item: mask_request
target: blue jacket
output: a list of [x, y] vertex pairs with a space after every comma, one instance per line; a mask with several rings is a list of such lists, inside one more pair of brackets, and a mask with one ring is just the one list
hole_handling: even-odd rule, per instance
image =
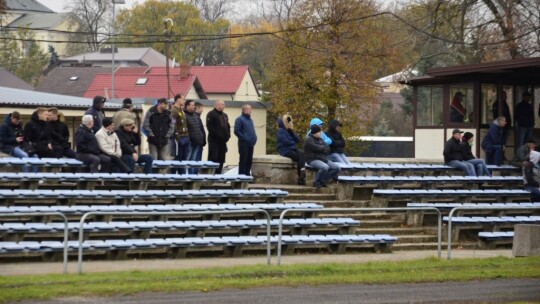
[[0, 151], [7, 154], [12, 154], [15, 147], [19, 146], [19, 143], [16, 142], [17, 132], [21, 137], [23, 133], [23, 125], [21, 121], [18, 126], [11, 123], [11, 113], [4, 118], [4, 123], [0, 127]]
[[238, 144], [247, 144], [253, 146], [257, 143], [257, 137], [253, 121], [250, 116], [242, 113], [235, 121], [234, 128], [234, 133], [238, 138]]
[[[314, 125], [318, 125], [322, 127], [320, 128], [323, 129], [322, 126], [324, 123], [321, 119], [317, 118], [315, 118], [310, 121], [310, 127]], [[330, 146], [332, 143], [332, 139], [326, 135], [324, 131], [321, 131], [322, 135], [321, 139], [322, 138], [326, 144]], [[307, 138], [311, 133], [311, 131], [308, 131], [308, 133], [306, 135]]]
[[506, 133], [505, 129], [500, 127], [496, 119], [491, 125], [486, 135], [483, 139], [481, 145], [482, 149], [487, 152], [492, 152], [494, 146], [501, 146], [506, 144]]
[[300, 140], [296, 133], [294, 131], [285, 129], [284, 124], [282, 118], [278, 118], [278, 122], [277, 141], [277, 145], [278, 153], [283, 156], [290, 151], [297, 151], [296, 145]]

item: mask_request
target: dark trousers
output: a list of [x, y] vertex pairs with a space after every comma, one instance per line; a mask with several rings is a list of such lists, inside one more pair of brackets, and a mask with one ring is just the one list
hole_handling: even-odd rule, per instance
[[219, 143], [211, 141], [209, 141], [208, 144], [209, 148], [208, 153], [208, 160], [214, 162], [219, 163], [219, 168], [214, 172], [217, 174], [221, 174], [222, 172], [224, 161], [225, 163], [226, 155], [227, 151], [228, 151], [226, 143]]
[[71, 158], [76, 158], [76, 152], [70, 148], [59, 145], [53, 145], [53, 151], [55, 155], [56, 158], [60, 158], [64, 157]]
[[240, 143], [238, 144], [239, 156], [240, 156], [239, 163], [239, 174], [248, 175], [250, 175], [254, 150], [254, 146], [248, 144]]
[[129, 173], [133, 172], [131, 169], [121, 158], [114, 155], [107, 155], [111, 160], [112, 166], [114, 168], [109, 168], [109, 172], [112, 173], [113, 171], [113, 169], [120, 171], [122, 173]]
[[305, 168], [305, 159], [304, 154], [302, 151], [298, 150], [291, 150], [281, 156], [283, 156], [289, 158], [294, 161], [296, 162], [297, 168], [297, 173], [300, 177], [301, 173], [301, 170]]
[[104, 154], [94, 155], [96, 154], [82, 153], [77, 153], [76, 155], [76, 159], [82, 162], [87, 166], [89, 167], [91, 173], [97, 173], [101, 164], [101, 172], [107, 172], [112, 159], [108, 156]]
[[132, 155], [122, 155], [121, 160], [128, 166], [132, 172], [135, 172], [135, 164], [144, 165], [143, 170], [144, 174], [151, 174], [152, 172], [153, 158], [151, 155], [147, 154], [143, 154], [139, 155], [138, 159], [136, 162]]

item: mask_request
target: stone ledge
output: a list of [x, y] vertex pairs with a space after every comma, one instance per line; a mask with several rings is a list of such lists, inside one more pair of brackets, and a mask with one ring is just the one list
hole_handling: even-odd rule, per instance
[[513, 256], [519, 257], [534, 256], [540, 256], [540, 225], [530, 224], [518, 224], [514, 226], [513, 248]]

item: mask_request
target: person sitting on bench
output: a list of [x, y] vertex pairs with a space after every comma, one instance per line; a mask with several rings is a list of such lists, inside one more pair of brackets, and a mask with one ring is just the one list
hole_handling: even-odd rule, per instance
[[461, 144], [462, 131], [458, 129], [454, 129], [452, 133], [452, 137], [447, 141], [444, 147], [443, 153], [445, 164], [448, 166], [464, 171], [466, 176], [476, 176], [475, 169], [473, 165], [465, 161], [464, 149]]

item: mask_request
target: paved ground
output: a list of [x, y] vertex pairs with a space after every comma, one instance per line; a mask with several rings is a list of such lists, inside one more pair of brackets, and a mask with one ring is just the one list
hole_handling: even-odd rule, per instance
[[[83, 266], [83, 272], [98, 272], [146, 270], [185, 269], [249, 265], [266, 264], [266, 256], [258, 256], [254, 257], [224, 258], [203, 258], [144, 260], [106, 261], [84, 261]], [[281, 261], [282, 265], [290, 264], [345, 263], [349, 262], [358, 263], [376, 261], [389, 261], [412, 260], [437, 256], [437, 251], [429, 250], [427, 251], [397, 251], [387, 254], [376, 253], [372, 254], [365, 253], [359, 254], [329, 255], [305, 255], [283, 256]], [[0, 266], [0, 275], [24, 275], [41, 274], [62, 273], [64, 266], [60, 263], [8, 263]], [[512, 250], [452, 250], [452, 258], [483, 258], [501, 256], [512, 257]], [[69, 273], [77, 273], [77, 262], [70, 262], [68, 266]], [[442, 258], [446, 258], [446, 251], [442, 251]], [[276, 265], [276, 259], [273, 255], [272, 264]]]

